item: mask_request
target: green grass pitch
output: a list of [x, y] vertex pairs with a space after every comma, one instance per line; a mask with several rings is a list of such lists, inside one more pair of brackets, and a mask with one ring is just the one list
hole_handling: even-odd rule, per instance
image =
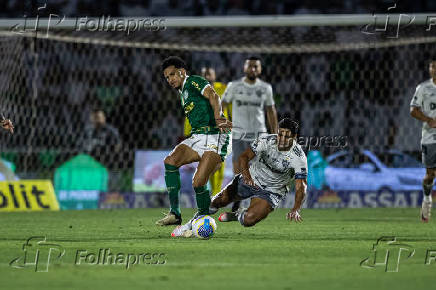
[[[286, 210], [282, 209], [274, 212], [265, 220], [254, 227], [244, 228], [238, 223], [219, 223], [215, 237], [210, 240], [201, 240], [194, 238], [170, 238], [172, 227], [156, 227], [153, 222], [161, 216], [162, 209], [100, 210], [18, 213], [0, 213], [0, 281], [1, 289], [240, 289], [396, 289], [434, 289], [436, 280], [436, 256], [436, 222], [424, 224], [418, 220], [419, 209], [380, 209], [302, 210], [304, 221], [300, 224], [290, 223], [285, 220]], [[29, 263], [22, 268], [11, 267], [10, 262], [16, 258], [24, 255], [23, 246], [25, 240], [33, 236], [45, 236], [48, 243], [61, 246], [66, 252], [60, 261], [51, 261], [47, 272], [35, 272], [35, 266]], [[99, 249], [107, 249], [116, 254], [162, 253], [163, 265], [135, 264], [126, 269], [121, 256], [118, 265], [85, 264], [75, 265], [78, 250], [98, 254]], [[397, 272], [386, 272], [383, 264], [370, 268], [360, 267], [361, 261], [372, 255], [373, 244], [382, 236], [395, 236], [399, 243], [407, 245], [409, 250], [401, 253]], [[387, 245], [376, 250], [383, 256], [389, 248], [389, 259], [397, 259], [399, 246]], [[182, 210], [186, 219], [193, 214], [193, 210]], [[411, 250], [415, 251], [413, 256], [407, 257]]]

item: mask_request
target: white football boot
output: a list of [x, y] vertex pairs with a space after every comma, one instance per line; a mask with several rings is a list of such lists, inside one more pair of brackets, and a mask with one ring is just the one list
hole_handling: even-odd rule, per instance
[[422, 203], [421, 214], [421, 218], [422, 222], [428, 223], [430, 219], [431, 215], [432, 203], [432, 201], [423, 201]]

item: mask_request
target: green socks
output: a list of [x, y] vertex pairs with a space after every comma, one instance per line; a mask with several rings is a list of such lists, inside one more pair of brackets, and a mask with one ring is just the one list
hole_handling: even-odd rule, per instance
[[179, 201], [179, 194], [181, 186], [180, 176], [179, 169], [178, 167], [167, 164], [163, 164], [165, 165], [165, 180], [167, 188], [169, 195], [171, 209], [169, 210], [178, 216], [181, 216]]
[[[177, 216], [181, 216], [179, 201], [179, 194], [181, 186], [179, 168], [175, 166], [167, 164], [163, 164], [165, 165], [165, 180], [167, 188], [169, 195], [171, 209], [169, 210]], [[206, 186], [199, 187], [195, 187], [194, 190], [196, 194], [196, 199], [198, 210], [199, 215], [208, 215], [211, 202], [210, 193]]]
[[201, 215], [208, 215], [209, 213], [209, 209], [211, 201], [209, 189], [208, 191], [207, 186], [202, 186], [200, 187], [194, 187], [194, 190], [196, 194], [196, 200], [198, 209], [198, 213]]

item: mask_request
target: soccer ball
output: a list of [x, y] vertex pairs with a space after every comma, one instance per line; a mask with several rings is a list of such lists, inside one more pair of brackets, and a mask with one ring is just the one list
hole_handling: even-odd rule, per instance
[[214, 234], [216, 230], [217, 226], [215, 221], [211, 216], [207, 215], [202, 215], [198, 217], [192, 222], [192, 231], [195, 236], [202, 239], [207, 239], [211, 238]]

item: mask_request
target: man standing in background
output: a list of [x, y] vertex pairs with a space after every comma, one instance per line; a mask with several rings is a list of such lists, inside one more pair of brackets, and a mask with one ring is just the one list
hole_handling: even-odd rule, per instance
[[[217, 94], [221, 97], [226, 89], [226, 84], [220, 82], [216, 82], [216, 74], [214, 69], [210, 67], [203, 67], [201, 70], [201, 76], [208, 80], [213, 87]], [[218, 194], [221, 190], [222, 183], [224, 178], [225, 162], [222, 162], [221, 167], [210, 177], [209, 181], [211, 188], [212, 195]], [[191, 130], [191, 126], [189, 122], [188, 118], [185, 117], [184, 130], [184, 136], [186, 137], [190, 135]], [[223, 108], [224, 114], [227, 119], [229, 118], [228, 109]]]
[[[252, 56], [246, 59], [244, 65], [244, 71], [245, 75], [243, 78], [230, 82], [227, 87], [222, 98], [222, 105], [224, 110], [232, 103], [232, 110], [231, 119], [233, 123], [232, 140], [233, 155], [232, 159], [233, 165], [233, 171], [235, 175], [241, 173], [238, 161], [241, 154], [248, 148], [253, 141], [263, 134], [268, 134], [265, 120], [267, 120], [270, 134], [277, 134], [278, 127], [277, 122], [277, 115], [273, 98], [272, 85], [259, 79], [262, 69], [260, 58]], [[236, 212], [239, 208], [240, 202], [235, 202], [232, 208], [232, 212]], [[232, 219], [228, 220], [222, 219], [223, 222], [234, 220]], [[224, 215], [230, 217], [236, 215]], [[265, 107], [266, 109], [266, 117], [265, 114]]]
[[431, 78], [419, 84], [411, 101], [410, 106], [410, 115], [423, 123], [422, 130], [421, 147], [422, 145], [422, 161], [426, 169], [426, 173], [423, 179], [422, 185], [423, 187], [423, 198], [421, 210], [421, 220], [424, 222], [428, 222], [431, 216], [432, 200], [432, 192], [435, 176], [436, 178], [436, 61], [432, 60], [429, 64], [429, 73]]

